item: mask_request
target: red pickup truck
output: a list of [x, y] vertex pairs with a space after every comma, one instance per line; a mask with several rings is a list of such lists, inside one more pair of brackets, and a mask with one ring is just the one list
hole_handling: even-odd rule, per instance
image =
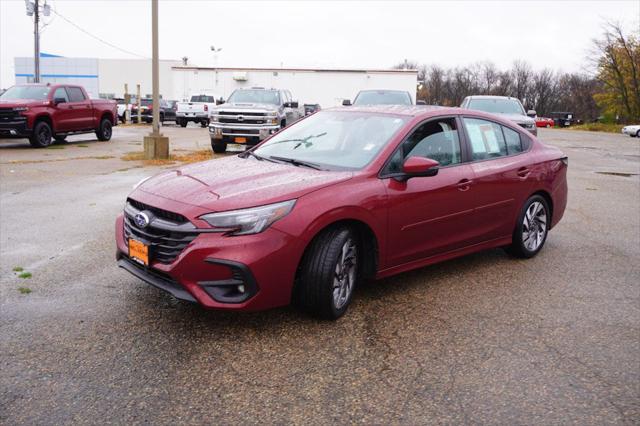
[[28, 138], [33, 147], [45, 147], [50, 145], [55, 141], [61, 142], [69, 135], [74, 134], [95, 132], [98, 140], [107, 141], [111, 139], [113, 126], [117, 125], [117, 106], [115, 101], [109, 100], [91, 100], [83, 87], [75, 85], [43, 84], [26, 84], [13, 86], [0, 96], [0, 137], [23, 138]]

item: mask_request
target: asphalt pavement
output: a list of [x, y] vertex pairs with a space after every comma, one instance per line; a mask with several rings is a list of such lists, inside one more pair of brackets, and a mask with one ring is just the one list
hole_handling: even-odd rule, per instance
[[[133, 183], [170, 165], [144, 166], [141, 162], [121, 160], [128, 152], [139, 151], [146, 126], [115, 127], [112, 142], [96, 142], [92, 135], [72, 136], [69, 143], [42, 150], [31, 149], [25, 140], [0, 140], [0, 424], [208, 423], [387, 424], [640, 424], [640, 140], [621, 135], [542, 128], [541, 139], [562, 149], [569, 157], [569, 203], [563, 220], [551, 231], [544, 250], [532, 260], [516, 260], [500, 250], [491, 250], [396, 276], [358, 288], [348, 314], [336, 322], [319, 322], [291, 308], [248, 314], [207, 311], [164, 294], [115, 267], [114, 221]], [[209, 148], [207, 129], [163, 127], [177, 153]]]

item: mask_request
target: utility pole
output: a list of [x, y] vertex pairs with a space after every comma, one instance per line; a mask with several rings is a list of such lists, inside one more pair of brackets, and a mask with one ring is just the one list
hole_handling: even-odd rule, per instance
[[40, 15], [39, 6], [39, 0], [35, 0], [34, 15], [34, 82], [39, 83], [40, 81], [40, 47], [39, 24], [39, 13]]
[[146, 159], [165, 159], [169, 158], [169, 138], [162, 135], [159, 131], [159, 118], [160, 120], [159, 109], [160, 105], [159, 98], [159, 56], [158, 33], [158, 0], [152, 0], [152, 76], [153, 98], [153, 126], [152, 131], [148, 136], [144, 137], [144, 151]]

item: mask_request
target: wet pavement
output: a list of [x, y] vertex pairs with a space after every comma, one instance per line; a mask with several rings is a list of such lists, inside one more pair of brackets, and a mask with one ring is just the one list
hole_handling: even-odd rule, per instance
[[[569, 204], [563, 221], [552, 231], [542, 252], [532, 260], [515, 260], [500, 250], [490, 250], [359, 287], [347, 315], [336, 322], [319, 322], [289, 308], [250, 314], [212, 312], [171, 298], [114, 266], [113, 221], [133, 183], [161, 169], [119, 159], [128, 152], [138, 150], [145, 127], [116, 127], [112, 143], [97, 142], [86, 136], [77, 136], [61, 148], [34, 150], [24, 141], [0, 140], [0, 424], [120, 423], [298, 423], [325, 424], [346, 423], [631, 424], [640, 423], [640, 140], [620, 135], [541, 129], [541, 139], [564, 150], [569, 157]], [[164, 127], [175, 148], [189, 150], [208, 148], [207, 129], [191, 128]], [[33, 274], [30, 278], [18, 278], [23, 271]]]

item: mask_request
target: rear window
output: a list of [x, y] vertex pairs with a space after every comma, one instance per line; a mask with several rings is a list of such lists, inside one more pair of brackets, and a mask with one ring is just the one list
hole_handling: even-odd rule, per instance
[[412, 105], [411, 99], [408, 93], [397, 91], [363, 91], [359, 93], [354, 101], [354, 105]]
[[503, 99], [499, 98], [495, 99], [487, 98], [485, 99], [471, 99], [468, 105], [468, 109], [483, 111], [489, 113], [525, 115], [525, 111], [519, 101], [515, 99]]
[[216, 101], [215, 100], [214, 96], [199, 95], [195, 95], [191, 97], [191, 102], [193, 102], [214, 103]]
[[85, 100], [85, 97], [83, 92], [80, 88], [76, 87], [67, 87], [66, 89], [69, 96], [70, 103], [71, 102], [81, 102]]

